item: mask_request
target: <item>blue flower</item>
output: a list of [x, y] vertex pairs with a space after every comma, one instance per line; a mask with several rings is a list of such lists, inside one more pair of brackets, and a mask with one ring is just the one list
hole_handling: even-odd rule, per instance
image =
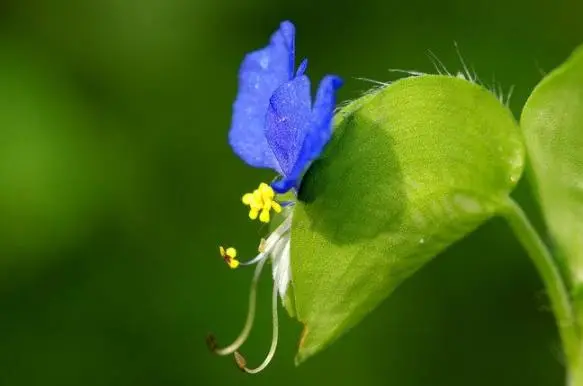
[[230, 144], [236, 154], [252, 167], [274, 169], [282, 178], [270, 185], [278, 194], [299, 187], [302, 174], [312, 161], [319, 156], [332, 135], [332, 121], [335, 105], [335, 92], [342, 84], [342, 79], [333, 75], [327, 75], [321, 80], [313, 105], [310, 90], [310, 82], [306, 74], [307, 60], [303, 60], [295, 72], [295, 26], [290, 22], [285, 20], [271, 37], [269, 44], [264, 48], [250, 53], [244, 58], [239, 71], [239, 89], [233, 108], [233, 117], [229, 137]]
[[[291, 258], [291, 227], [293, 215], [293, 201], [280, 205], [275, 194], [299, 188], [302, 175], [313, 160], [319, 156], [332, 135], [332, 122], [335, 105], [335, 92], [342, 84], [341, 78], [331, 75], [325, 76], [319, 85], [314, 104], [310, 94], [310, 82], [305, 73], [308, 61], [303, 60], [295, 72], [295, 29], [292, 23], [285, 21], [271, 37], [269, 44], [262, 49], [252, 52], [245, 57], [239, 71], [239, 91], [233, 107], [233, 120], [229, 135], [229, 141], [235, 153], [249, 165], [259, 168], [269, 168], [274, 170], [282, 177], [270, 185], [262, 183], [253, 192], [243, 195], [242, 202], [250, 207], [249, 217], [266, 223], [270, 221], [272, 211], [279, 214], [283, 219], [279, 226], [265, 239], [260, 243], [256, 257], [246, 261], [238, 261], [236, 248], [218, 248], [222, 259], [233, 269], [242, 266], [256, 266], [251, 287], [248, 315], [244, 326], [238, 337], [229, 346], [219, 347], [213, 335], [209, 336], [207, 342], [212, 351], [219, 355], [234, 355], [237, 365], [244, 371], [252, 374], [260, 372], [269, 364], [275, 354], [278, 338], [278, 296], [284, 301], [288, 288], [292, 285]], [[245, 359], [238, 350], [248, 337], [255, 318], [256, 295], [257, 283], [264, 265], [269, 259], [272, 263], [271, 267], [273, 277], [272, 308], [273, 328], [271, 346], [263, 362], [255, 368], [249, 368]]]

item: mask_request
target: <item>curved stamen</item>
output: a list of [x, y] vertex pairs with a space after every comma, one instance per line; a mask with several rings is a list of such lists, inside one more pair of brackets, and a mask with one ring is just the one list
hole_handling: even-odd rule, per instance
[[267, 253], [263, 252], [259, 254], [254, 258], [250, 260], [243, 262], [239, 262], [239, 265], [242, 266], [247, 266], [251, 265], [267, 260], [266, 257], [267, 257]]
[[239, 336], [229, 345], [223, 348], [217, 348], [218, 345], [214, 335], [210, 334], [207, 337], [207, 344], [210, 350], [217, 354], [222, 356], [231, 354], [237, 350], [246, 340], [248, 337], [254, 322], [256, 307], [257, 284], [263, 267], [267, 259], [262, 259], [256, 267], [252, 281], [249, 298], [249, 305], [248, 312], [245, 324]]
[[265, 259], [274, 249], [283, 236], [288, 232], [291, 226], [291, 216], [288, 216], [282, 223], [266, 240], [261, 243], [260, 248], [260, 253], [254, 258], [250, 260], [244, 262], [240, 261], [238, 265], [245, 266], [252, 265], [257, 263]]
[[266, 368], [269, 364], [273, 358], [276, 351], [278, 340], [278, 312], [277, 308], [278, 304], [278, 291], [277, 286], [274, 282], [272, 300], [272, 309], [273, 331], [271, 346], [267, 355], [263, 362], [258, 367], [254, 368], [248, 368], [246, 360], [243, 355], [236, 351], [234, 353], [235, 362], [240, 369], [245, 372], [249, 374], [255, 374], [260, 372]]

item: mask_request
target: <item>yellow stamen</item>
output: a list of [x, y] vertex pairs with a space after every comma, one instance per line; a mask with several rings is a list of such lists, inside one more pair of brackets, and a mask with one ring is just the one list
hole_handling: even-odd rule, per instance
[[243, 204], [247, 205], [251, 205], [251, 203], [253, 199], [253, 194], [251, 193], [246, 193], [248, 194], [243, 195], [242, 200]]
[[267, 184], [265, 183], [261, 183], [259, 186], [259, 191], [261, 192], [262, 196], [267, 198], [269, 199], [273, 199], [275, 195], [275, 193], [271, 187]]
[[263, 196], [261, 191], [257, 190], [255, 190], [252, 195], [253, 199], [251, 203], [251, 206], [260, 208], [262, 206]]
[[253, 220], [257, 219], [259, 217], [260, 222], [268, 223], [271, 218], [270, 212], [272, 210], [277, 213], [281, 213], [282, 209], [281, 205], [275, 200], [275, 193], [271, 186], [265, 183], [261, 183], [258, 188], [251, 193], [248, 193], [242, 196], [242, 202], [250, 208], [249, 214], [249, 218]]
[[225, 248], [221, 246], [220, 245], [219, 249], [221, 257], [222, 257], [229, 267], [233, 269], [237, 268], [240, 264], [240, 262], [236, 259], [237, 253], [236, 249], [231, 247], [230, 247], [225, 250]]
[[271, 207], [276, 213], [280, 213], [282, 210], [282, 208], [280, 204], [274, 201], [273, 200]]
[[273, 201], [269, 200], [270, 201], [267, 200], [263, 201], [263, 204], [261, 209], [269, 211], [271, 209]]
[[263, 209], [261, 212], [260, 217], [259, 215], [259, 220], [264, 223], [268, 223], [270, 220], [270, 214], [269, 209]]

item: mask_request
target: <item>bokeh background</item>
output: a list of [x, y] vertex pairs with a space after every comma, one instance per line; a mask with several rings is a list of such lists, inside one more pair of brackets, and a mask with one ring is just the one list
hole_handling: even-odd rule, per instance
[[[245, 166], [231, 151], [226, 142], [238, 66], [245, 53], [262, 46], [283, 18], [296, 23], [298, 56], [310, 58], [310, 74], [315, 81], [326, 73], [338, 73], [347, 80], [339, 98], [353, 99], [373, 85], [359, 79], [394, 80], [390, 67], [434, 72], [427, 50], [434, 52], [451, 71], [462, 69], [453, 42], [484, 82], [516, 87], [510, 104], [517, 116], [532, 87], [583, 40], [581, 0], [504, 0], [408, 0], [313, 1], [235, 0], [3, 0], [0, 4], [0, 386], [41, 385], [125, 386], [240, 385], [499, 385], [559, 385], [564, 383], [562, 356], [554, 322], [541, 284], [530, 262], [503, 222], [495, 219], [444, 253], [404, 284], [365, 321], [324, 352], [297, 368], [292, 364], [301, 326], [284, 315], [281, 319], [281, 340], [276, 358], [266, 372], [254, 377], [239, 373], [230, 359], [211, 356], [203, 340], [211, 329], [225, 343], [237, 335], [245, 317], [250, 270], [229, 271], [218, 257], [218, 244], [236, 245], [242, 253], [252, 253], [263, 230], [248, 220], [239, 196], [271, 175]], [[271, 338], [269, 274], [260, 286], [259, 309], [255, 330], [243, 350], [251, 364], [261, 362]], [[516, 194], [536, 219], [537, 214], [524, 184]]]

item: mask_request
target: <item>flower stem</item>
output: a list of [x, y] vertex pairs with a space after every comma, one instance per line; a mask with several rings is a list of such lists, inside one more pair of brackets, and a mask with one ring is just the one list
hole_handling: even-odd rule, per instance
[[546, 289], [556, 321], [569, 369], [573, 370], [577, 367], [579, 348], [579, 338], [572, 304], [566, 284], [554, 259], [520, 206], [509, 197], [506, 208], [503, 214], [516, 236], [530, 257], [542, 279]]

